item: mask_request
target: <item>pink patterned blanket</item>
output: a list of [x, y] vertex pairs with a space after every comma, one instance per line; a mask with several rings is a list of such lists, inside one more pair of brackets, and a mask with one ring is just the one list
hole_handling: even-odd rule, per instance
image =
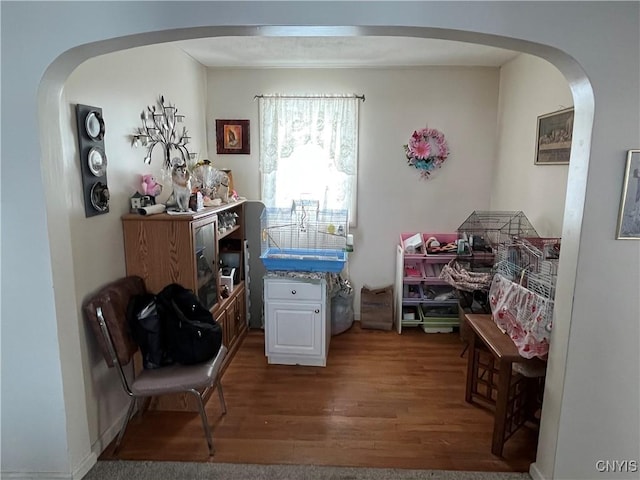
[[506, 278], [500, 274], [495, 274], [493, 278], [489, 292], [489, 299], [492, 313], [492, 317], [497, 325], [508, 334], [518, 348], [520, 355], [526, 358], [540, 357], [545, 358], [548, 353], [550, 333], [552, 328], [553, 301], [539, 295]]

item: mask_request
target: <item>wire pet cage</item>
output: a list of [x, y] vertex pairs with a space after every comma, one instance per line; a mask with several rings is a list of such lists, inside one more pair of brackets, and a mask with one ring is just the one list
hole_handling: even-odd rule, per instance
[[[473, 211], [457, 229], [458, 236], [465, 246], [463, 255], [458, 257], [458, 262], [462, 262], [471, 275], [482, 274], [493, 275], [496, 252], [500, 245], [511, 242], [514, 237], [538, 237], [537, 233], [525, 215], [522, 211]], [[459, 288], [463, 308], [468, 308], [473, 312], [475, 308], [483, 312], [489, 312], [488, 294], [489, 285], [484, 288], [469, 292]]]
[[554, 300], [560, 247], [560, 238], [538, 238], [526, 239], [514, 238], [511, 242], [499, 244], [496, 255], [495, 272], [489, 294], [493, 318], [500, 327], [507, 331], [518, 348], [520, 354], [528, 359], [534, 356], [544, 357], [548, 353], [550, 334], [553, 323]]
[[494, 250], [498, 245], [509, 242], [514, 237], [525, 237], [529, 238], [540, 237], [526, 216], [522, 211], [474, 211], [458, 228], [458, 233], [461, 238], [469, 238], [472, 251], [487, 252]]
[[261, 259], [267, 270], [301, 271], [338, 273], [342, 270], [347, 259], [346, 244], [348, 229], [348, 210], [320, 210], [318, 200], [295, 200], [290, 208], [266, 208], [261, 216]]
[[536, 293], [546, 299], [553, 301], [555, 296], [555, 288], [559, 258], [560, 238], [530, 238], [526, 239], [514, 238], [511, 242], [502, 244], [498, 247], [496, 255], [495, 272], [501, 274], [506, 278]]

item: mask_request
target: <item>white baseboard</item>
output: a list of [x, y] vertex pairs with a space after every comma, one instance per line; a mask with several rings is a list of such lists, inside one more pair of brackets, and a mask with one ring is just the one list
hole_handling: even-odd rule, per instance
[[[121, 414], [112, 425], [105, 430], [92, 446], [91, 451], [97, 458], [117, 436], [119, 432], [125, 417], [127, 413], [128, 407], [128, 403]], [[135, 416], [135, 412], [133, 415]]]
[[76, 467], [72, 475], [72, 480], [81, 480], [91, 469], [97, 462], [98, 457], [92, 450], [82, 461], [79, 466]]
[[72, 475], [68, 473], [54, 472], [4, 472], [0, 473], [3, 480], [73, 480]]
[[7, 480], [81, 480], [97, 462], [97, 456], [92, 452], [90, 451], [73, 473], [55, 472], [1, 472], [0, 477]]
[[535, 462], [530, 465], [529, 473], [533, 480], [547, 480], [542, 474], [538, 468]]

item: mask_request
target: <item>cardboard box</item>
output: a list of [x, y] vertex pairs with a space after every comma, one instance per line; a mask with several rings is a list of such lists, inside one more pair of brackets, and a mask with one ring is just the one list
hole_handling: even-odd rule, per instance
[[364, 285], [361, 289], [360, 302], [361, 300], [360, 317], [361, 327], [365, 328], [387, 330], [391, 330], [393, 326], [393, 286], [389, 286], [381, 288], [372, 289]]

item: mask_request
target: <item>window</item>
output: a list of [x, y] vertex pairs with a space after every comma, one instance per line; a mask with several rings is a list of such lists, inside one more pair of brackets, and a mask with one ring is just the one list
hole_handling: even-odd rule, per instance
[[359, 99], [353, 96], [347, 97], [336, 96], [326, 97], [300, 97], [270, 96], [259, 98], [260, 120], [260, 161], [262, 200], [267, 207], [289, 208], [296, 199], [310, 199], [319, 201], [321, 209], [348, 209], [351, 226], [355, 224], [356, 212], [356, 190], [358, 143], [358, 115]]

